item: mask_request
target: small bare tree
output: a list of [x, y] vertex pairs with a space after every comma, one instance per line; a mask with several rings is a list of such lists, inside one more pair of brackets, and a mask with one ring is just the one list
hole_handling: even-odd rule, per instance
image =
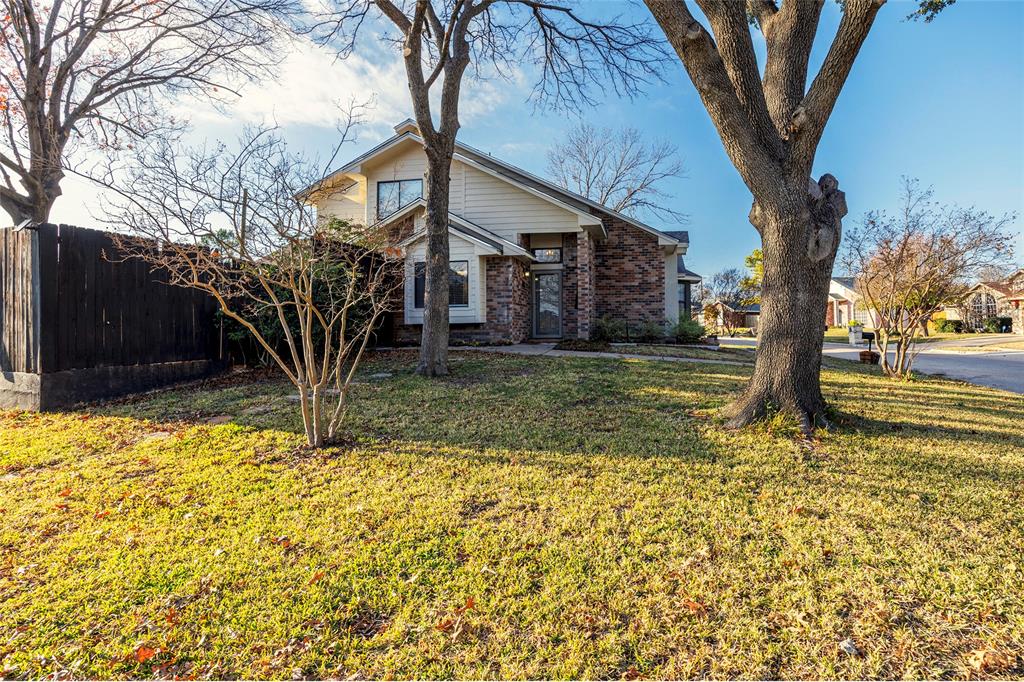
[[289, 10], [290, 0], [5, 0], [0, 34], [0, 205], [17, 224], [26, 219], [44, 223], [60, 193], [64, 174], [75, 167], [74, 152], [84, 146], [110, 153], [133, 143], [133, 139], [161, 132], [171, 132], [181, 125], [163, 113], [160, 96], [194, 92], [216, 97], [230, 91], [244, 79], [267, 74], [274, 62], [277, 16]]
[[664, 190], [665, 181], [684, 177], [684, 167], [677, 148], [666, 140], [647, 142], [639, 130], [629, 127], [613, 130], [609, 128], [599, 129], [587, 123], [579, 123], [568, 132], [565, 140], [549, 150], [547, 157], [548, 173], [559, 185], [621, 213], [635, 217], [647, 214], [665, 221], [686, 222], [687, 214], [666, 206], [674, 197]]
[[[508, 74], [525, 62], [536, 66], [541, 74], [534, 91], [537, 100], [573, 108], [594, 102], [589, 93], [606, 81], [619, 93], [632, 96], [646, 80], [655, 77], [665, 58], [661, 45], [644, 22], [586, 18], [574, 4], [556, 0], [325, 0], [326, 11], [319, 15], [312, 30], [322, 43], [333, 45], [342, 56], [353, 51], [361, 28], [380, 15], [399, 33], [393, 42], [403, 56], [414, 114], [427, 156], [426, 203], [426, 262], [424, 315], [418, 373], [429, 377], [448, 373], [447, 352], [449, 333], [449, 265], [448, 212], [451, 164], [460, 123], [459, 106], [464, 76], [472, 63], [478, 78], [493, 73]], [[435, 100], [440, 113], [434, 118]]]
[[[946, 303], [957, 299], [981, 269], [1009, 258], [1012, 252], [1012, 238], [1007, 229], [1015, 216], [996, 217], [978, 209], [942, 206], [932, 201], [933, 189], [921, 189], [917, 181], [905, 178], [899, 214], [891, 216], [882, 211], [870, 211], [861, 224], [848, 232], [843, 258], [844, 266], [855, 278], [857, 291], [868, 308], [874, 311], [883, 371], [890, 377], [909, 379], [916, 354], [916, 338], [926, 321]], [[894, 358], [890, 360], [888, 352], [892, 340], [896, 341]]]
[[[128, 230], [133, 236], [120, 239], [121, 249], [171, 273], [170, 284], [203, 290], [216, 299], [223, 314], [245, 327], [297, 389], [308, 444], [317, 448], [337, 437], [346, 409], [352, 380], [381, 317], [394, 306], [401, 283], [401, 253], [380, 229], [319, 220], [299, 192], [323, 179], [306, 161], [291, 155], [272, 131], [251, 129], [243, 133], [239, 150], [233, 152], [222, 146], [188, 150], [164, 140], [138, 156], [122, 181], [109, 181], [117, 195], [108, 222]], [[264, 326], [268, 311], [283, 344], [276, 343]]]

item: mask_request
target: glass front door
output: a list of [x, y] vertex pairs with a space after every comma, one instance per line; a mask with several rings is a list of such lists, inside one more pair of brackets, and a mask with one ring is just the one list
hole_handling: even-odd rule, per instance
[[561, 272], [540, 272], [534, 274], [534, 336], [540, 338], [557, 338], [562, 336], [562, 287]]

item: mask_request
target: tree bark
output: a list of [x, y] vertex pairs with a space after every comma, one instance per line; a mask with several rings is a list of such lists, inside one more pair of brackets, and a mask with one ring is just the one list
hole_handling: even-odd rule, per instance
[[451, 151], [427, 149], [428, 164], [426, 222], [427, 239], [426, 250], [426, 272], [423, 325], [417, 374], [429, 377], [448, 375], [449, 311], [449, 257], [448, 220], [451, 158], [454, 150], [454, 138], [450, 141], [442, 140], [441, 146], [451, 146]]
[[817, 426], [827, 425], [826, 404], [820, 388], [820, 371], [829, 281], [840, 237], [842, 216], [846, 213], [845, 198], [832, 176], [827, 175], [807, 189], [790, 187], [780, 196], [756, 201], [750, 220], [762, 234], [764, 272], [762, 286], [758, 345], [753, 376], [742, 394], [727, 410], [730, 427], [741, 427], [775, 412], [786, 412], [796, 417], [805, 433]]

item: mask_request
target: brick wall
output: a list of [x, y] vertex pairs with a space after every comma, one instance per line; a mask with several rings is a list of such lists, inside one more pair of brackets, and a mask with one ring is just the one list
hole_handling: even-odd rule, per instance
[[[490, 257], [484, 259], [486, 288], [486, 315], [484, 324], [450, 324], [450, 338], [453, 343], [518, 343], [528, 338], [530, 320], [528, 271], [521, 261], [510, 257]], [[419, 344], [421, 327], [417, 325], [401, 325], [402, 313], [400, 309], [396, 314], [395, 338], [398, 344]]]
[[595, 243], [586, 232], [576, 234], [577, 252], [576, 336], [581, 339], [589, 339], [592, 332], [595, 316], [596, 275], [595, 264], [596, 259], [595, 250]]
[[608, 316], [635, 324], [648, 320], [662, 321], [665, 316], [665, 268], [664, 257], [654, 235], [609, 216], [600, 216], [609, 237], [595, 244], [595, 312], [597, 317]]

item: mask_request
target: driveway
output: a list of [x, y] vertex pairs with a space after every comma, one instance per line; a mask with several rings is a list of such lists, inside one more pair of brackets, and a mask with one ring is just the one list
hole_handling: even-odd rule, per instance
[[[968, 353], [958, 350], [956, 342], [943, 342], [922, 347], [914, 363], [914, 369], [923, 373], [947, 377], [1013, 392], [1024, 394], [1024, 351], [996, 351]], [[863, 348], [841, 344], [825, 343], [823, 351], [825, 355], [858, 361], [858, 354]], [[721, 338], [724, 345], [755, 346], [757, 340], [745, 338]], [[941, 347], [951, 343], [953, 346]]]

